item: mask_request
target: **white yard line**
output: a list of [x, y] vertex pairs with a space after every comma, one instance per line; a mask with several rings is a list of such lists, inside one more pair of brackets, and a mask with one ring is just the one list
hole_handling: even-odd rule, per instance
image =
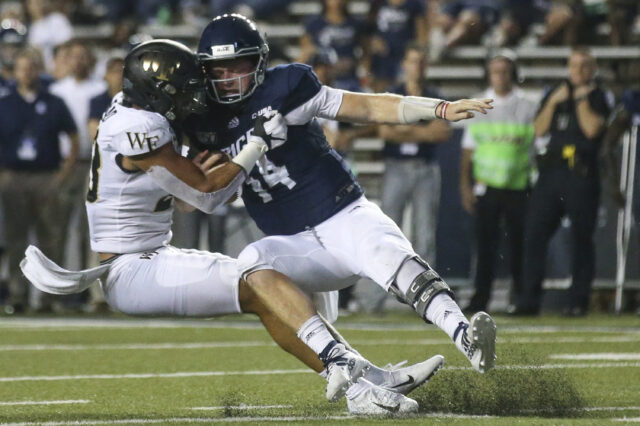
[[216, 417], [203, 418], [199, 417], [189, 417], [169, 418], [147, 419], [136, 418], [124, 419], [94, 420], [36, 422], [0, 423], [3, 426], [55, 426], [78, 425], [99, 425], [122, 424], [153, 424], [176, 423], [228, 423], [251, 422], [291, 422], [333, 420], [331, 421], [353, 420], [354, 416], [284, 416], [282, 417], [226, 417], [222, 418]]
[[[93, 350], [157, 350], [190, 349], [233, 348], [256, 347], [276, 347], [275, 342], [253, 341], [224, 341], [222, 342], [188, 342], [184, 343], [172, 342], [157, 343], [107, 344], [26, 344], [0, 345], [0, 352], [15, 351], [70, 351]], [[499, 344], [526, 344], [533, 343], [542, 344], [565, 343], [630, 343], [640, 341], [640, 335], [636, 336], [584, 337], [511, 338], [499, 338]], [[350, 339], [350, 343], [357, 346], [404, 345], [442, 345], [451, 344], [450, 339], [442, 338], [440, 339], [420, 339], [408, 341], [404, 339], [370, 339], [366, 340]]]
[[578, 353], [574, 354], [550, 354], [549, 357], [551, 359], [574, 360], [598, 360], [617, 361], [621, 361], [640, 360], [640, 353]]
[[137, 379], [160, 378], [208, 377], [213, 376], [246, 375], [271, 375], [290, 374], [315, 373], [309, 369], [294, 369], [292, 370], [271, 370], [249, 371], [215, 371], [193, 372], [157, 373], [105, 374], [83, 375], [40, 376], [0, 377], [0, 382], [46, 381], [83, 380], [120, 379]]
[[[224, 321], [191, 319], [187, 320], [167, 319], [126, 319], [122, 318], [112, 319], [94, 319], [80, 318], [76, 319], [60, 318], [0, 318], [0, 328], [5, 329], [28, 330], [37, 331], [43, 329], [49, 331], [85, 328], [212, 328], [263, 329], [262, 325], [257, 321]], [[499, 325], [499, 334], [540, 333], [619, 333], [640, 334], [640, 329], [631, 327], [604, 327], [582, 326], [523, 326]], [[437, 330], [433, 325], [428, 326], [418, 323], [411, 325], [399, 323], [376, 324], [338, 321], [337, 328], [345, 330], [380, 331], [414, 331]]]
[[265, 409], [283, 408], [293, 408], [293, 405], [244, 405], [243, 404], [236, 406], [222, 406], [200, 407], [193, 407], [189, 409], [194, 410], [203, 411], [214, 410], [225, 410], [229, 409], [242, 410]]
[[[48, 381], [85, 380], [134, 379], [164, 378], [204, 377], [219, 376], [242, 375], [270, 375], [293, 374], [306, 374], [315, 373], [308, 369], [302, 369], [280, 370], [230, 371], [177, 372], [173, 373], [140, 373], [118, 374], [69, 375], [51, 376], [32, 376], [0, 377], [0, 382]], [[522, 365], [498, 365], [495, 369], [502, 370], [524, 370], [547, 369], [568, 369], [591, 368], [625, 368], [632, 367], [636, 368], [640, 367], [640, 362], [620, 362], [616, 363], [598, 363], [564, 364]], [[471, 367], [451, 366], [449, 367], [444, 367], [444, 370], [471, 370]]]
[[176, 343], [118, 344], [33, 344], [11, 345], [0, 345], [0, 352], [7, 351], [47, 351], [51, 350], [64, 351], [97, 350], [154, 350], [177, 349], [197, 349], [220, 348], [262, 347], [269, 346], [277, 346], [272, 342], [250, 341], [238, 342], [228, 341], [226, 342], [210, 342]]
[[[316, 421], [351, 421], [358, 418], [353, 416], [346, 415], [344, 416], [273, 416], [249, 417], [211, 417], [207, 418], [195, 417], [164, 418], [154, 419], [145, 419], [135, 418], [127, 419], [95, 420], [62, 421], [38, 422], [1, 423], [2, 426], [49, 426], [86, 425], [125, 424], [147, 424], [170, 423], [233, 423], [248, 422], [252, 423], [267, 422], [293, 422]], [[434, 418], [490, 420], [496, 418], [496, 416], [484, 415], [470, 415], [450, 413], [429, 413], [420, 415], [416, 418]]]
[[629, 423], [633, 422], [634, 423], [640, 423], [640, 417], [628, 418], [625, 417], [621, 418], [615, 418], [611, 420], [615, 421]]
[[90, 403], [90, 400], [51, 400], [49, 401], [6, 401], [0, 402], [0, 406], [15, 406], [36, 405], [52, 405], [75, 404], [83, 404]]

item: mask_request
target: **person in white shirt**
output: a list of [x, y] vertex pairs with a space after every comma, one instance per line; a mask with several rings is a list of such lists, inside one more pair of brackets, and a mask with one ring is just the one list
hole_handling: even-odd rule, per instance
[[53, 63], [53, 49], [57, 46], [64, 43], [72, 38], [73, 34], [73, 29], [67, 17], [63, 14], [55, 10], [52, 0], [27, 0], [26, 3], [31, 20], [28, 35], [29, 44], [40, 49], [44, 56], [46, 68], [51, 71]]
[[65, 222], [65, 233], [71, 241], [71, 245], [68, 251], [68, 259], [72, 260], [79, 259], [79, 267], [86, 267], [88, 263], [88, 231], [84, 217], [83, 201], [86, 190], [86, 179], [89, 169], [91, 154], [91, 140], [94, 135], [89, 135], [87, 124], [89, 117], [91, 99], [108, 89], [104, 80], [93, 79], [92, 75], [95, 64], [95, 58], [91, 50], [81, 40], [73, 40], [68, 42], [70, 75], [50, 85], [50, 91], [64, 100], [73, 117], [78, 129], [80, 147], [76, 164], [72, 177], [61, 193]]

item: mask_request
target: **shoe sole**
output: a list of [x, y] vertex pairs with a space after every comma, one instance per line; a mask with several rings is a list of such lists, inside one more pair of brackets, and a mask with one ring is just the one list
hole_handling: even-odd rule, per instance
[[414, 390], [426, 383], [444, 366], [445, 362], [445, 358], [441, 355], [436, 355], [431, 358], [424, 363], [429, 363], [433, 361], [437, 363], [432, 370], [426, 377], [419, 381], [415, 381], [414, 383], [410, 385], [405, 388], [393, 388], [392, 390], [402, 394], [406, 396]]
[[495, 352], [496, 334], [496, 326], [495, 322], [491, 316], [484, 312], [477, 312], [471, 319], [469, 328], [471, 331], [471, 343], [477, 346], [482, 352], [482, 357], [480, 361], [480, 367], [479, 371], [483, 373], [492, 369], [495, 367], [496, 356]]

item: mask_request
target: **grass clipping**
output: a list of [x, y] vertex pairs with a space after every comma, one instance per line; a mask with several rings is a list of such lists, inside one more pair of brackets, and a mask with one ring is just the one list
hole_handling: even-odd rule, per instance
[[584, 403], [575, 385], [565, 370], [540, 368], [542, 362], [538, 359], [532, 359], [532, 355], [517, 351], [502, 352], [499, 357], [509, 359], [518, 360], [518, 364], [533, 366], [532, 368], [504, 369], [499, 368], [482, 375], [470, 370], [456, 371], [442, 371], [425, 386], [411, 395], [420, 405], [420, 412], [444, 412], [479, 415], [503, 415], [561, 417], [576, 417], [582, 410]]

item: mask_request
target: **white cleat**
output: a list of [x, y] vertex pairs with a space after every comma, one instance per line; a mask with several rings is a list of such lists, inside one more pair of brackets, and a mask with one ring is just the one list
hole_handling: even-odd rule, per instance
[[478, 372], [483, 373], [494, 368], [497, 356], [495, 351], [496, 337], [496, 324], [492, 317], [488, 314], [482, 311], [472, 315], [468, 328], [462, 333], [461, 342], [463, 351], [470, 361], [473, 368]]
[[356, 385], [349, 389], [347, 393], [347, 404], [350, 414], [359, 415], [393, 415], [393, 416], [410, 414], [418, 411], [418, 403], [414, 400], [403, 395], [381, 387], [361, 378]]
[[445, 364], [445, 358], [441, 355], [436, 355], [427, 360], [404, 368], [399, 368], [403, 363], [394, 366], [390, 366], [386, 381], [378, 385], [401, 394], [407, 395], [411, 392], [425, 383], [433, 377]]
[[361, 356], [348, 350], [341, 344], [337, 344], [332, 348], [326, 361], [327, 369], [327, 377], [326, 396], [329, 401], [335, 402], [344, 396], [348, 389], [362, 377], [369, 369], [370, 363]]

